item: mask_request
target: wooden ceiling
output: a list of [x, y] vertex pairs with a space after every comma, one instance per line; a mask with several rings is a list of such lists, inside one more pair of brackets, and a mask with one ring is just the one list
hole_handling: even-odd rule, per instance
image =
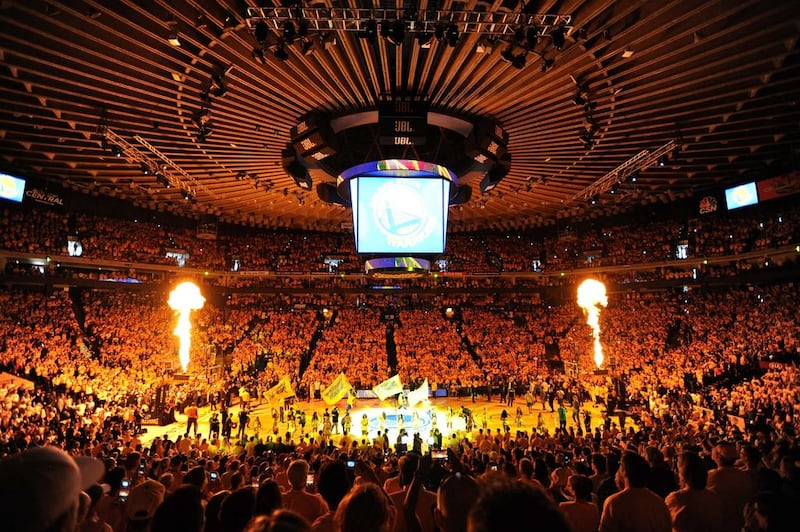
[[[633, 204], [673, 200], [727, 184], [792, 168], [800, 150], [800, 67], [798, 63], [799, 9], [791, 1], [705, 0], [555, 0], [530, 3], [531, 12], [571, 14], [573, 27], [561, 52], [541, 38], [537, 49], [556, 62], [544, 73], [539, 58], [531, 53], [521, 70], [500, 58], [508, 44], [496, 41], [490, 54], [476, 52], [480, 33], [461, 34], [456, 47], [434, 41], [430, 49], [421, 49], [409, 31], [401, 47], [379, 39], [374, 45], [352, 32], [337, 31], [335, 45], [325, 48], [317, 41], [312, 53], [303, 56], [299, 43], [288, 48], [289, 59], [281, 62], [269, 51], [263, 65], [252, 58], [256, 39], [245, 23], [246, 8], [268, 5], [251, 0], [65, 0], [5, 0], [0, 5], [0, 170], [62, 183], [76, 190], [128, 199], [139, 205], [178, 213], [217, 214], [223, 221], [337, 231], [351, 219], [349, 210], [321, 202], [314, 191], [301, 191], [282, 168], [281, 153], [301, 115], [316, 109], [332, 117], [376, 107], [377, 102], [404, 94], [429, 101], [431, 108], [458, 115], [494, 117], [509, 132], [510, 173], [491, 193], [480, 194], [478, 176], [466, 179], [475, 191], [469, 203], [450, 209], [451, 230], [506, 229], [545, 224], [557, 219], [623, 212]], [[142, 138], [184, 172], [174, 174], [196, 188], [197, 204], [185, 202], [176, 188], [166, 190], [129, 158], [115, 158], [100, 134], [105, 127], [157, 161], [134, 137]], [[665, 167], [653, 166], [593, 207], [572, 197], [644, 149], [652, 150], [674, 139], [681, 147]], [[390, 3], [325, 0], [322, 6], [519, 11], [523, 5], [496, 2]], [[584, 87], [595, 126], [590, 146], [584, 140], [586, 108], [574, 102], [578, 85]], [[199, 142], [193, 117], [207, 103], [214, 132]], [[226, 94], [202, 101], [215, 73], [224, 75]], [[181, 46], [168, 42], [177, 33]]]

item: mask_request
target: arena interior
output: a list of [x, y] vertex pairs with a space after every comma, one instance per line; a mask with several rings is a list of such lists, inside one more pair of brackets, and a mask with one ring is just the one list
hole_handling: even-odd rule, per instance
[[509, 531], [680, 531], [765, 532], [795, 530], [800, 494], [800, 120], [799, 11], [790, 1], [588, 0], [543, 1], [177, 0], [11, 0], [0, 2], [0, 527], [14, 532]]

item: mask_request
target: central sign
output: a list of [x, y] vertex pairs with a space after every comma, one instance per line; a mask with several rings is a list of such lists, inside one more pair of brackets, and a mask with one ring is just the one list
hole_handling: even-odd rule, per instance
[[379, 145], [401, 146], [405, 145], [412, 146], [421, 146], [427, 143], [427, 117], [429, 105], [425, 102], [397, 101], [378, 103]]

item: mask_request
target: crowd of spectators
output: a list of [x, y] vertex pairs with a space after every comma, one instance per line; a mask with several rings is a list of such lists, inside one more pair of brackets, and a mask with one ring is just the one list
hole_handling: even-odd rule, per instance
[[[552, 530], [697, 530], [790, 530], [789, 511], [800, 497], [800, 385], [800, 326], [797, 283], [737, 287], [614, 293], [599, 317], [606, 372], [596, 373], [591, 331], [575, 301], [521, 300], [513, 295], [235, 295], [195, 311], [189, 379], [176, 380], [174, 317], [163, 292], [140, 290], [0, 290], [0, 369], [18, 378], [0, 384], [0, 452], [3, 478], [29, 471], [45, 459], [74, 467], [66, 455], [37, 456], [44, 445], [100, 460], [101, 469], [91, 481], [63, 494], [75, 496], [54, 514], [39, 512], [50, 530], [63, 518], [84, 530], [101, 530], [106, 522], [114, 530], [174, 530], [174, 518], [196, 530], [277, 530], [291, 522], [295, 529], [354, 530], [354, 511], [376, 530], [466, 530], [514, 530], [509, 523], [547, 522]], [[224, 403], [231, 390], [248, 390], [258, 400], [266, 389], [287, 375], [301, 397], [313, 398], [342, 371], [356, 387], [372, 387], [396, 371], [408, 385], [427, 378], [432, 389], [497, 392], [512, 406], [514, 391], [542, 410], [575, 409], [555, 433], [544, 427], [470, 427], [431, 444], [447, 449], [448, 460], [431, 463], [381, 441], [359, 441], [352, 437], [225, 438], [225, 442], [188, 436], [173, 442], [164, 436], [143, 447], [137, 435], [159, 388], [167, 391], [165, 402], [180, 412], [183, 405]], [[233, 252], [246, 262], [277, 271], [328, 271], [322, 257], [330, 251], [348, 257], [348, 245], [340, 236], [298, 237], [289, 233], [197, 240], [192, 230], [38, 211], [30, 218], [6, 209], [6, 249], [36, 253], [63, 253], [62, 234], [65, 225], [85, 236], [84, 251], [108, 259], [159, 263], [165, 249], [182, 249], [201, 265], [224, 270]], [[586, 251], [599, 250], [593, 264], [664, 260], [674, 253], [674, 240], [686, 237], [695, 256], [738, 253], [796, 242], [797, 210], [748, 226], [721, 215], [712, 226], [700, 219], [689, 226], [660, 222], [630, 233], [614, 227], [549, 241], [473, 235], [451, 239], [452, 266], [473, 272], [524, 266], [544, 252], [551, 267], [586, 266]], [[35, 500], [44, 488], [34, 483], [12, 495], [5, 480], [0, 489], [3, 504]], [[578, 410], [584, 400], [603, 404], [603, 420], [580, 419]], [[686, 273], [665, 269], [652, 275], [682, 279]], [[747, 266], [726, 265], [734, 276]]]
[[[800, 241], [800, 208], [792, 207], [778, 213], [727, 213], [676, 221], [651, 221], [631, 231], [629, 225], [596, 222], [578, 229], [569, 226], [519, 234], [474, 233], [448, 235], [445, 262], [435, 264], [435, 269], [466, 273], [555, 271], [587, 267], [644, 264], [678, 260], [678, 245], [685, 245], [683, 259], [734, 256], [743, 252], [772, 249]], [[215, 239], [198, 239], [195, 228], [165, 225], [143, 219], [125, 220], [86, 214], [63, 214], [45, 210], [23, 210], [19, 207], [5, 207], [0, 218], [0, 227], [4, 231], [3, 250], [29, 253], [68, 255], [67, 236], [74, 237], [81, 243], [84, 257], [153, 264], [174, 264], [177, 259], [167, 253], [179, 253], [187, 266], [221, 272], [236, 270], [318, 273], [357, 273], [364, 267], [356, 254], [351, 234], [280, 230], [232, 232], [221, 231]]]
[[386, 329], [380, 321], [380, 309], [339, 309], [324, 324], [322, 333], [316, 345], [312, 359], [301, 380], [302, 387], [310, 391], [309, 396], [318, 396], [320, 390], [330, 384], [339, 373], [344, 372], [348, 375], [351, 384], [358, 387], [370, 387], [388, 378], [388, 361], [386, 349]]
[[474, 386], [483, 382], [482, 374], [472, 357], [465, 347], [455, 322], [445, 319], [440, 309], [402, 310], [399, 314], [399, 322], [394, 330], [394, 339], [396, 346], [397, 370], [403, 382], [414, 383], [427, 379], [431, 388], [461, 387]]

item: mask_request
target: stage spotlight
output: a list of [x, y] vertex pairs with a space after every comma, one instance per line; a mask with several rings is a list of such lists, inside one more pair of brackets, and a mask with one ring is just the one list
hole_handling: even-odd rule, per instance
[[446, 34], [447, 42], [449, 46], [454, 47], [457, 45], [459, 36], [458, 26], [454, 23], [450, 23], [447, 27]]
[[433, 38], [433, 34], [426, 32], [421, 32], [416, 34], [416, 40], [419, 46], [424, 49], [430, 49]]
[[194, 124], [198, 127], [202, 127], [206, 125], [211, 119], [210, 114], [210, 110], [207, 108], [202, 108], [196, 112], [193, 116], [193, 120]]
[[223, 75], [217, 73], [212, 74], [212, 79], [209, 91], [212, 94], [216, 97], [220, 97], [224, 96], [227, 90], [226, 84]]
[[665, 167], [666, 165], [666, 158], [667, 157], [663, 156], [659, 158], [657, 163], [659, 167]]
[[297, 33], [299, 37], [304, 38], [308, 35], [309, 25], [308, 21], [302, 19], [299, 23], [298, 31]]
[[359, 36], [364, 39], [373, 44], [377, 42], [378, 30], [377, 23], [374, 19], [369, 19], [364, 25], [363, 32]]
[[261, 20], [255, 25], [255, 38], [258, 43], [263, 44], [267, 41], [269, 34], [269, 28], [266, 22]]
[[285, 41], [292, 44], [297, 36], [297, 32], [294, 23], [291, 21], [285, 21], [283, 27], [283, 37]]
[[598, 203], [598, 199], [597, 196], [591, 196], [588, 201], [588, 205], [593, 206], [597, 204]]
[[254, 61], [262, 65], [266, 64], [266, 60], [263, 47], [255, 47], [252, 51], [252, 56]]
[[553, 45], [558, 51], [562, 50], [565, 43], [566, 29], [563, 24], [561, 24], [552, 30], [550, 34], [552, 39]]
[[274, 54], [276, 58], [282, 61], [285, 61], [289, 59], [289, 55], [284, 46], [280, 45], [279, 47], [275, 49]]
[[638, 180], [639, 176], [638, 172], [635, 172], [630, 175], [629, 179], [631, 183], [636, 183]]
[[536, 47], [538, 40], [538, 29], [534, 26], [530, 26], [527, 30], [525, 37], [526, 46], [530, 51]]
[[437, 24], [434, 30], [434, 36], [437, 41], [442, 42], [445, 38], [445, 28], [444, 24], [440, 23], [438, 24]]
[[141, 170], [143, 174], [144, 175], [148, 175], [151, 173], [151, 169], [149, 164], [143, 161], [140, 165]]
[[322, 47], [325, 51], [329, 49], [337, 44], [337, 39], [335, 34], [330, 32], [326, 32], [328, 33], [323, 33], [319, 36]]
[[609, 190], [609, 193], [613, 195], [615, 195], [618, 191], [618, 183], [614, 183]]
[[112, 146], [111, 151], [112, 155], [119, 158], [123, 156], [123, 151], [121, 147], [114, 145], [116, 146]]
[[314, 45], [312, 39], [308, 39], [302, 42], [302, 54], [305, 56], [311, 55], [313, 52]]
[[405, 37], [405, 25], [401, 20], [396, 20], [391, 22], [387, 21], [383, 21], [381, 24], [381, 36], [388, 42], [396, 46], [402, 45]]
[[171, 188], [171, 184], [167, 177], [162, 173], [158, 172], [155, 174], [156, 182], [164, 187], [164, 188], [169, 189]]
[[203, 125], [197, 132], [195, 137], [198, 142], [205, 142], [209, 136], [213, 133], [213, 129], [207, 125]]

